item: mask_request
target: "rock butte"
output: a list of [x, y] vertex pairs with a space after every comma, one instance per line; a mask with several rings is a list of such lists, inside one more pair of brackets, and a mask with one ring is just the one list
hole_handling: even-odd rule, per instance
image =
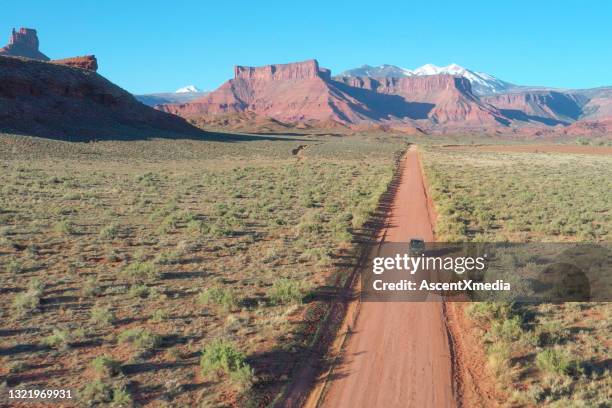
[[[437, 75], [402, 77], [333, 77], [328, 69], [321, 68], [315, 59], [295, 63], [267, 65], [259, 67], [234, 66], [234, 77], [206, 96], [187, 103], [166, 104], [155, 106], [159, 110], [190, 118], [199, 118], [206, 122], [215, 118], [248, 113], [287, 123], [311, 122], [317, 124], [350, 126], [356, 129], [380, 124], [397, 129], [422, 129], [435, 132], [471, 131], [522, 134], [529, 135], [568, 134], [575, 130], [581, 133], [590, 128], [597, 133], [606, 133], [609, 128], [607, 118], [612, 117], [612, 99], [607, 94], [604, 98], [589, 97], [577, 92], [560, 92], [548, 90], [521, 90], [489, 96], [476, 96], [472, 91], [470, 82], [463, 77], [442, 74]], [[597, 118], [589, 117], [585, 112], [600, 112]], [[595, 90], [592, 95], [598, 96], [602, 93]], [[590, 124], [579, 124], [583, 120], [588, 120]]]
[[21, 28], [17, 31], [13, 28], [10, 36], [8, 45], [0, 49], [0, 55], [29, 58], [38, 60], [49, 61], [49, 57], [48, 57], [39, 51], [39, 41], [37, 35], [36, 30], [27, 28]]
[[[22, 27], [17, 31], [13, 28], [8, 45], [0, 49], [0, 56], [17, 57], [43, 61], [50, 61], [49, 57], [39, 51], [39, 42], [36, 30]], [[94, 55], [83, 56], [52, 60], [51, 62], [57, 64], [70, 66], [93, 71], [97, 71], [98, 67], [97, 60]]]
[[88, 70], [93, 71], [97, 71], [98, 67], [97, 60], [94, 55], [85, 55], [87, 56], [74, 57], [62, 59], [54, 60], [51, 61], [52, 63], [74, 67]]

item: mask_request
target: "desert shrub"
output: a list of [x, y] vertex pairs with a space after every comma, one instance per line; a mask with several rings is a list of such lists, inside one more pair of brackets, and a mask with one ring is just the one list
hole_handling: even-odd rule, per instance
[[567, 335], [566, 330], [562, 329], [559, 325], [554, 322], [545, 322], [536, 327], [535, 332], [538, 338], [538, 345], [542, 346], [549, 345], [553, 345], [558, 344], [563, 342]]
[[150, 292], [151, 291], [149, 287], [143, 284], [137, 284], [131, 286], [128, 293], [130, 297], [137, 298], [146, 298], [149, 296]]
[[96, 374], [101, 377], [111, 377], [116, 375], [120, 373], [121, 369], [121, 364], [107, 355], [102, 355], [93, 359], [91, 363], [91, 367]]
[[19, 260], [15, 259], [11, 259], [6, 263], [5, 267], [7, 272], [12, 274], [16, 274], [21, 273], [24, 269], [23, 265]]
[[112, 390], [112, 395], [113, 395], [111, 403], [110, 402], [111, 407], [129, 407], [133, 405], [132, 397], [125, 387], [117, 387]]
[[187, 223], [187, 230], [192, 233], [197, 233], [203, 235], [207, 235], [211, 232], [211, 227], [206, 223], [204, 221], [193, 219]]
[[120, 230], [118, 224], [114, 222], [110, 224], [101, 229], [100, 233], [99, 234], [100, 238], [105, 239], [115, 239], [118, 235]]
[[236, 307], [238, 303], [238, 301], [234, 293], [231, 289], [222, 288], [218, 287], [212, 287], [214, 288], [209, 288], [200, 293], [198, 297], [198, 302], [204, 304], [213, 304], [221, 306], [224, 310], [230, 310]]
[[110, 326], [116, 321], [116, 317], [113, 311], [107, 306], [102, 306], [96, 305], [91, 309], [90, 320], [93, 324], [100, 326]]
[[96, 380], [88, 382], [81, 390], [79, 394], [80, 399], [84, 405], [88, 406], [92, 406], [98, 404], [108, 403], [112, 400], [113, 396], [113, 391], [110, 386], [106, 384], [98, 378]]
[[81, 289], [81, 292], [84, 297], [98, 296], [102, 294], [102, 289], [99, 285], [97, 279], [93, 276], [86, 279]]
[[180, 215], [176, 213], [173, 213], [168, 215], [163, 219], [158, 228], [158, 233], [165, 234], [172, 230], [176, 229], [182, 219]]
[[496, 320], [492, 322], [490, 329], [487, 334], [487, 340], [494, 342], [500, 341], [507, 342], [512, 342], [518, 340], [521, 336], [523, 332], [521, 325], [521, 321], [519, 317], [520, 316], [516, 316], [502, 321]]
[[577, 363], [565, 352], [558, 349], [546, 349], [536, 355], [536, 364], [538, 368], [547, 373], [561, 375], [567, 375], [576, 370], [578, 367]]
[[481, 324], [490, 322], [490, 321], [498, 319], [505, 319], [510, 316], [511, 305], [507, 303], [497, 302], [474, 302], [466, 310], [469, 317]]
[[212, 225], [210, 229], [210, 235], [220, 238], [221, 237], [228, 237], [234, 235], [234, 232], [232, 228], [222, 222], [218, 221], [218, 222]]
[[158, 185], [161, 181], [161, 179], [159, 175], [151, 172], [147, 172], [147, 173], [137, 176], [135, 180], [138, 183], [148, 187], [152, 187]]
[[233, 344], [226, 340], [218, 339], [204, 346], [200, 360], [200, 366], [202, 375], [206, 376], [212, 373], [221, 373], [229, 375], [230, 379], [243, 390], [250, 388], [254, 380], [254, 371], [246, 361], [245, 355], [237, 350]]
[[158, 255], [155, 259], [155, 263], [161, 265], [167, 265], [179, 263], [181, 259], [182, 254], [180, 250], [175, 250], [173, 251], [163, 252]]
[[67, 220], [64, 220], [57, 223], [54, 228], [54, 231], [61, 234], [66, 235], [73, 235], [77, 233], [77, 229], [74, 223], [71, 222]]
[[253, 385], [255, 380], [255, 376], [253, 368], [247, 363], [243, 363], [240, 367], [229, 373], [230, 379], [235, 386], [242, 392], [251, 389]]
[[303, 297], [302, 290], [302, 286], [300, 282], [293, 280], [284, 278], [275, 281], [270, 290], [268, 295], [272, 303], [279, 304], [300, 303]]
[[69, 332], [65, 330], [62, 330], [55, 328], [52, 334], [46, 337], [42, 341], [44, 345], [55, 348], [59, 350], [65, 350], [69, 348], [72, 338]]
[[302, 252], [299, 257], [299, 261], [310, 261], [314, 262], [318, 265], [322, 266], [326, 266], [331, 263], [331, 259], [329, 255], [328, 250], [324, 248], [309, 248]]
[[153, 349], [159, 346], [161, 342], [161, 337], [142, 328], [131, 328], [133, 329], [128, 329], [120, 333], [118, 337], [119, 342], [124, 343], [129, 343], [138, 350], [144, 351], [148, 351]]
[[488, 347], [487, 352], [487, 357], [489, 366], [495, 375], [499, 376], [503, 375], [509, 371], [510, 367], [510, 361], [511, 355], [510, 346], [505, 343], [495, 343]]
[[168, 318], [168, 314], [165, 310], [161, 309], [158, 309], [151, 315], [150, 319], [152, 322], [156, 322], [158, 323], [164, 321]]
[[139, 261], [135, 261], [130, 264], [124, 268], [122, 272], [125, 277], [130, 280], [134, 281], [151, 280], [158, 279], [161, 275], [161, 274], [156, 265], [152, 262]]
[[14, 310], [18, 316], [24, 316], [34, 312], [39, 309], [41, 297], [45, 286], [42, 282], [34, 278], [29, 284], [26, 292], [18, 293], [15, 297], [12, 305]]

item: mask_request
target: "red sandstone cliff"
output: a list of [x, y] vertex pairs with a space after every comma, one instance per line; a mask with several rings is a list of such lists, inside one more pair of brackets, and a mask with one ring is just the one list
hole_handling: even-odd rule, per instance
[[496, 107], [506, 116], [510, 118], [526, 122], [539, 123], [547, 125], [556, 125], [561, 124], [566, 125], [578, 119], [582, 113], [582, 107], [587, 100], [586, 98], [580, 95], [547, 90], [537, 91], [528, 91], [515, 91], [508, 93], [481, 97], [482, 100]]
[[[612, 90], [607, 88], [570, 92], [561, 92], [549, 90], [518, 90], [511, 93], [480, 97], [473, 94], [470, 83], [466, 78], [448, 75], [437, 75], [402, 77], [331, 77], [329, 70], [320, 68], [315, 59], [304, 62], [253, 67], [235, 66], [233, 78], [206, 96], [189, 103], [158, 105], [156, 109], [197, 120], [198, 124], [243, 122], [246, 117], [248, 123], [266, 122], [265, 118], [286, 124], [307, 123], [317, 126], [338, 124], [355, 128], [379, 126], [394, 128], [420, 129], [426, 132], [492, 132], [506, 134], [539, 134], [543, 132], [566, 135], [573, 131], [579, 133], [591, 130], [597, 133], [607, 132], [611, 108]], [[253, 120], [254, 116], [263, 120]]]
[[97, 60], [94, 55], [85, 55], [87, 56], [73, 57], [69, 58], [52, 60], [51, 62], [55, 64], [64, 65], [92, 71], [97, 71], [98, 67]]
[[18, 32], [13, 28], [8, 45], [0, 49], [0, 55], [8, 56], [21, 57], [38, 60], [49, 61], [48, 57], [39, 51], [39, 41], [37, 35], [36, 30], [27, 28], [20, 28]]
[[92, 71], [54, 63], [0, 56], [0, 132], [22, 134], [76, 140], [85, 140], [93, 138], [115, 138], [160, 137], [201, 133], [181, 118], [158, 111], [140, 103], [129, 93]]
[[251, 112], [285, 122], [309, 120], [351, 123], [366, 120], [368, 108], [358, 100], [334, 87], [330, 77], [330, 71], [319, 67], [316, 59], [302, 62], [287, 64], [278, 64], [261, 67], [247, 67], [237, 66], [234, 70], [234, 78], [225, 83], [215, 91], [191, 103], [159, 105], [157, 109], [187, 117], [246, 112]]
[[505, 118], [494, 108], [481, 102], [472, 94], [469, 82], [462, 78], [442, 75], [438, 76], [403, 78], [379, 78], [356, 77], [332, 79], [329, 70], [320, 68], [316, 59], [297, 63], [250, 67], [237, 66], [234, 70], [234, 78], [206, 96], [190, 103], [160, 105], [157, 109], [187, 117], [192, 117], [250, 112], [285, 122], [312, 120], [350, 124], [373, 123], [383, 121], [419, 122], [419, 126], [434, 126], [460, 122], [464, 126], [476, 126], [484, 124], [494, 126], [506, 124]]
[[379, 94], [394, 95], [401, 97], [408, 104], [427, 106], [431, 107], [426, 111], [426, 118], [435, 126], [459, 125], [463, 127], [480, 126], [484, 125], [491, 126], [508, 125], [509, 121], [494, 107], [482, 102], [472, 92], [470, 83], [467, 79], [448, 75], [431, 75], [429, 76], [372, 78], [368, 77], [341, 77], [335, 79], [354, 88], [368, 89]]

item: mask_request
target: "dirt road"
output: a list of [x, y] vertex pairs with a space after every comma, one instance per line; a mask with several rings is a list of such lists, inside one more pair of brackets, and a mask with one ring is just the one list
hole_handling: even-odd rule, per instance
[[[332, 408], [417, 407], [455, 407], [451, 353], [443, 311], [443, 304], [439, 302], [418, 303], [414, 302], [406, 303], [395, 302], [379, 303], [365, 303], [360, 304], [359, 315], [346, 344], [342, 359], [330, 375], [320, 406]], [[401, 179], [383, 235], [386, 242], [405, 242], [412, 237], [419, 237], [427, 241], [433, 241], [433, 234], [417, 151], [411, 150], [407, 154], [401, 166]]]

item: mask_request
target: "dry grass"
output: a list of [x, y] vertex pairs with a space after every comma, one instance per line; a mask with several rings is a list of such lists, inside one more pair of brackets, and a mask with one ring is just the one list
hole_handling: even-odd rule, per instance
[[[430, 148], [424, 152], [427, 175], [439, 215], [436, 233], [441, 240], [523, 241], [576, 241], [605, 242], [610, 240], [612, 229], [611, 209], [612, 197], [612, 156], [556, 154], [478, 152], [468, 150], [458, 151]], [[612, 399], [612, 376], [610, 370], [610, 343], [612, 304], [603, 303], [527, 304], [473, 303], [467, 309], [468, 314], [482, 329], [480, 337], [487, 351], [489, 367], [507, 398], [506, 406], [607, 407]]]
[[[317, 323], [316, 304], [307, 295], [344, 273], [356, 249], [352, 237], [373, 209], [392, 176], [394, 154], [405, 146], [404, 140], [390, 135], [346, 138], [320, 137], [230, 139], [226, 141], [158, 140], [123, 142], [69, 143], [6, 135], [0, 137], [0, 381], [13, 388], [70, 388], [77, 391], [82, 405], [110, 402], [181, 406], [213, 406], [242, 405], [281, 386], [310, 343]], [[205, 371], [200, 367], [203, 350], [213, 350], [218, 339], [225, 340], [221, 354], [212, 351]], [[299, 145], [307, 145], [298, 159], [290, 153]]]

